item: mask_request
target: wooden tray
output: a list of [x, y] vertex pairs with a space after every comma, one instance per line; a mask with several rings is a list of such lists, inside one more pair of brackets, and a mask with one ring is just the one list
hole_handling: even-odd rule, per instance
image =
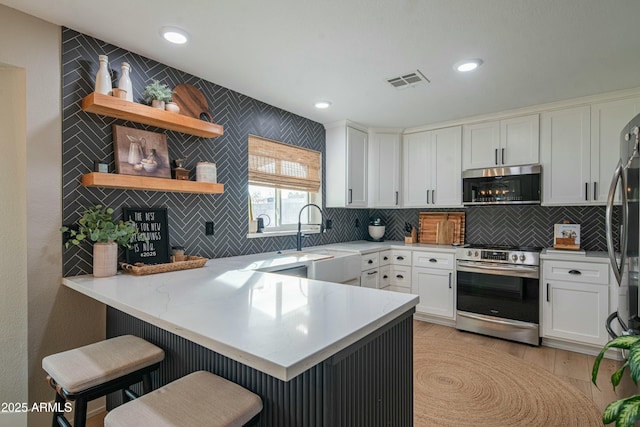
[[174, 271], [197, 268], [203, 267], [209, 259], [196, 256], [187, 256], [185, 261], [179, 261], [171, 263], [148, 265], [134, 265], [122, 262], [120, 264], [123, 270], [128, 273], [139, 276]]
[[444, 219], [446, 214], [448, 217], [448, 221], [454, 223], [453, 242], [455, 244], [463, 245], [465, 236], [465, 212], [421, 212], [419, 215], [419, 243], [432, 244], [437, 244], [437, 226], [440, 221]]

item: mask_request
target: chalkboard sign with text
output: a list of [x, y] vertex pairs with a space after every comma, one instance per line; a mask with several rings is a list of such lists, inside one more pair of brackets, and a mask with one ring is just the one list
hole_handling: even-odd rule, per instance
[[149, 264], [155, 264], [168, 263], [170, 259], [169, 246], [169, 237], [167, 215], [167, 208], [123, 208], [123, 212], [124, 220], [131, 220], [135, 222], [137, 229], [141, 235], [146, 237], [147, 240], [139, 237], [131, 249], [126, 249], [126, 261], [130, 264], [140, 263]]

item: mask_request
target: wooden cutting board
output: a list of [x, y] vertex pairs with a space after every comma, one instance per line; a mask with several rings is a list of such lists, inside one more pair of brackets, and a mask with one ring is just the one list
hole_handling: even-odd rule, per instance
[[438, 223], [443, 220], [446, 214], [449, 222], [454, 226], [452, 243], [463, 245], [464, 243], [465, 231], [465, 212], [421, 212], [419, 216], [419, 243], [433, 244], [437, 244], [438, 238]]
[[448, 214], [445, 214], [442, 220], [438, 222], [436, 230], [436, 244], [450, 245], [453, 243], [454, 237], [455, 224], [454, 221], [449, 221]]
[[176, 103], [180, 108], [180, 114], [199, 119], [201, 119], [203, 115], [208, 118], [209, 122], [213, 122], [213, 118], [209, 112], [209, 108], [208, 103], [203, 93], [198, 89], [192, 85], [188, 84], [178, 84], [173, 90], [172, 101]]

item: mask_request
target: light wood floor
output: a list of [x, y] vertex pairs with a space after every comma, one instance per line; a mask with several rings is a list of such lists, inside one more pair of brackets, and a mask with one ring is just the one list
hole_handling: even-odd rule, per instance
[[598, 378], [599, 389], [591, 383], [591, 371], [596, 357], [573, 352], [541, 346], [537, 347], [460, 331], [454, 328], [439, 325], [420, 321], [414, 321], [414, 341], [427, 340], [431, 337], [452, 338], [465, 342], [487, 346], [510, 354], [523, 360], [523, 363], [532, 363], [554, 374], [579, 390], [595, 403], [596, 407], [602, 412], [610, 402], [637, 393], [637, 389], [629, 378], [627, 369], [623, 380], [614, 394], [609, 378], [621, 366], [623, 362], [606, 359], [602, 361]]
[[[599, 389], [591, 383], [591, 371], [595, 357], [573, 352], [541, 346], [537, 347], [460, 331], [453, 328], [420, 321], [414, 321], [414, 341], [427, 340], [431, 337], [452, 338], [465, 342], [487, 346], [510, 354], [523, 360], [523, 363], [532, 363], [556, 375], [579, 390], [595, 403], [596, 407], [602, 412], [611, 401], [637, 393], [638, 389], [633, 384], [626, 372], [622, 383], [614, 394], [609, 379], [614, 372], [621, 366], [622, 362], [606, 359], [602, 362], [598, 379]], [[88, 419], [87, 427], [102, 427], [106, 412]]]

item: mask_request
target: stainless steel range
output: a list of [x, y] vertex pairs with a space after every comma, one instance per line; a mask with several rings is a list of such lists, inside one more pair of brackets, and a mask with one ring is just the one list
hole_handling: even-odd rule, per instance
[[539, 254], [542, 248], [534, 247], [519, 247], [492, 245], [469, 245], [457, 249], [457, 306], [456, 329], [479, 333], [539, 346]]

